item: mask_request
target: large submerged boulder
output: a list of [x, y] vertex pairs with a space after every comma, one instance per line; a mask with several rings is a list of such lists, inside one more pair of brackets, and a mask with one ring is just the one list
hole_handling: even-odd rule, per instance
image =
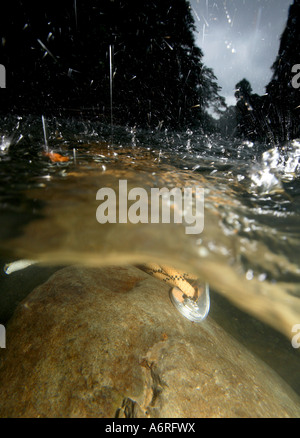
[[7, 348], [0, 351], [0, 417], [154, 417], [167, 418], [234, 417], [300, 417], [300, 399], [272, 369], [248, 351], [224, 330], [210, 317], [200, 325], [192, 323], [182, 317], [171, 304], [168, 295], [169, 286], [133, 266], [97, 268], [69, 267], [56, 272], [46, 283], [36, 288], [19, 306], [7, 326]]

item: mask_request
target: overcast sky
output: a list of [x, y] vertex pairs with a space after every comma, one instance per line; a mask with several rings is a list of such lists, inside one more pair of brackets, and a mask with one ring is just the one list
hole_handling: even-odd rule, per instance
[[227, 104], [235, 106], [234, 90], [236, 83], [245, 77], [249, 80], [255, 93], [264, 94], [265, 88], [272, 76], [270, 68], [275, 60], [279, 49], [279, 39], [285, 27], [288, 15], [288, 9], [294, 0], [190, 0], [197, 29], [196, 40], [197, 44], [204, 52], [204, 63], [207, 67], [211, 67], [218, 79], [218, 84], [223, 88], [220, 94], [226, 97]]

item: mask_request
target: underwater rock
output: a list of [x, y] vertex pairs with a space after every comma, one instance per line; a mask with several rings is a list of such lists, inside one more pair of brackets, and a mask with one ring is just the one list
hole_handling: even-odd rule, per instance
[[96, 268], [70, 267], [58, 271], [45, 283], [34, 290], [19, 306], [7, 326], [7, 348], [0, 350], [0, 417], [141, 417], [164, 418], [239, 417], [300, 417], [300, 402], [298, 397], [275, 372], [219, 327], [210, 316], [201, 325], [192, 323], [180, 315], [170, 302], [168, 292], [169, 286], [133, 266]]

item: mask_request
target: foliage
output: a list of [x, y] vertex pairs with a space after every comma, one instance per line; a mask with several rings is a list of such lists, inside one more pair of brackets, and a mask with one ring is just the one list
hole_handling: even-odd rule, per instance
[[0, 30], [3, 42], [0, 60], [6, 67], [8, 77], [6, 95], [6, 106], [2, 100], [2, 109], [19, 111], [23, 108], [29, 111], [59, 113], [94, 115], [109, 120], [110, 102], [109, 47], [113, 50], [113, 114], [116, 122], [150, 126], [169, 126], [179, 128], [201, 124], [207, 115], [206, 110], [211, 107], [217, 112], [226, 106], [224, 100], [219, 94], [220, 90], [212, 70], [203, 65], [201, 49], [196, 46], [194, 36], [195, 27], [188, 0], [154, 0], [147, 2], [133, 2], [129, 0], [64, 0], [58, 9], [52, 1], [46, 0], [34, 4], [30, 1], [11, 0], [6, 13], [5, 25]]
[[299, 32], [300, 24], [300, 0], [294, 0], [293, 4], [290, 8], [287, 24], [281, 38], [280, 46], [278, 55], [272, 67], [273, 73], [272, 79], [266, 88], [267, 93], [263, 96], [253, 95], [251, 85], [247, 79], [242, 80], [236, 84], [236, 89], [235, 96], [237, 100], [236, 107], [228, 109], [220, 119], [219, 124], [220, 129], [223, 135], [235, 136], [252, 140], [263, 141], [274, 144], [300, 136], [300, 127], [299, 120], [300, 112], [299, 89], [293, 86], [293, 79], [295, 72], [293, 74], [293, 66], [300, 64], [298, 56], [300, 52], [300, 36]]

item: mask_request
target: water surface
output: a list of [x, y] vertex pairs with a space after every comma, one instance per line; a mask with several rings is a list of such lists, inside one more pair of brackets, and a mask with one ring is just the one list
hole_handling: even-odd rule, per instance
[[[3, 119], [0, 126], [0, 157], [1, 259], [9, 261], [26, 258], [40, 261], [47, 265], [77, 263], [96, 266], [108, 264], [120, 265], [129, 263], [136, 264], [151, 261], [167, 264], [195, 273], [216, 291], [244, 310], [270, 325], [290, 338], [292, 327], [300, 322], [300, 291], [299, 242], [300, 183], [299, 174], [300, 142], [294, 140], [286, 144], [267, 146], [234, 139], [228, 140], [198, 132], [141, 131], [131, 127], [111, 127], [98, 122], [68, 121], [56, 119], [47, 120], [47, 140], [49, 149], [70, 159], [66, 162], [53, 163], [45, 154], [45, 144], [41, 118], [29, 117], [13, 117]], [[150, 192], [151, 188], [200, 187], [205, 190], [204, 231], [199, 235], [186, 235], [184, 224], [99, 224], [96, 219], [97, 202], [96, 193], [100, 188], [109, 187], [118, 192], [119, 180], [127, 180], [128, 188], [141, 187]]]

